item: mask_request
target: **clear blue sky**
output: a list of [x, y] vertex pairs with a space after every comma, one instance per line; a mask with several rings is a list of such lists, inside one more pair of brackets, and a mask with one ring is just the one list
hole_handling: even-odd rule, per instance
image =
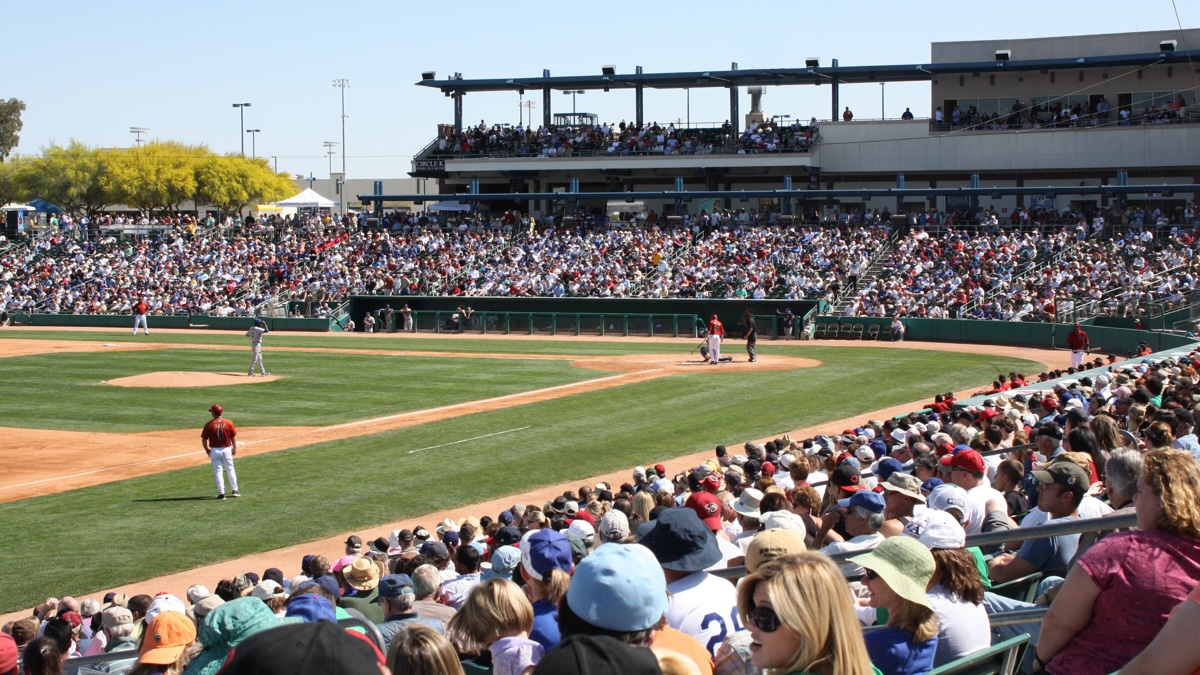
[[[250, 102], [244, 128], [258, 128], [257, 155], [278, 157], [279, 170], [321, 177], [329, 172], [322, 142], [341, 140], [340, 99], [332, 79], [349, 78], [346, 101], [347, 172], [353, 178], [405, 177], [411, 157], [435, 137], [438, 122], [453, 122], [452, 101], [435, 91], [413, 86], [424, 70], [435, 70], [440, 78], [457, 71], [467, 78], [537, 76], [547, 67], [555, 75], [598, 74], [602, 64], [614, 64], [622, 74], [641, 64], [647, 72], [713, 69], [803, 66], [804, 57], [839, 58], [842, 66], [929, 62], [931, 42], [1036, 37], [1176, 29], [1176, 17], [1170, 0], [1093, 0], [1081, 3], [995, 3], [862, 0], [838, 3], [627, 2], [622, 0], [598, 3], [405, 2], [129, 1], [44, 0], [5, 3], [2, 22], [6, 67], [0, 98], [17, 97], [27, 103], [18, 154], [37, 154], [45, 145], [76, 139], [91, 146], [124, 147], [133, 144], [130, 126], [150, 127], [151, 138], [205, 144], [218, 153], [240, 150], [239, 119], [233, 102]], [[828, 87], [778, 87], [768, 89], [763, 106], [766, 114], [829, 117]], [[517, 122], [517, 94], [471, 94], [464, 99], [464, 122]], [[629, 91], [580, 95], [576, 106], [607, 121], [633, 120], [634, 93]], [[929, 115], [928, 84], [896, 84], [886, 86], [886, 116], [895, 118], [909, 105], [917, 116]], [[691, 122], [723, 122], [729, 115], [726, 89], [691, 91]], [[645, 119], [663, 122], [687, 116], [685, 92], [645, 91]], [[879, 85], [843, 86], [841, 100], [861, 117], [880, 117]], [[1183, 28], [1200, 27], [1200, 1], [1177, 0]], [[571, 97], [554, 92], [555, 111], [571, 111]], [[749, 111], [749, 98], [743, 93], [742, 112]]]

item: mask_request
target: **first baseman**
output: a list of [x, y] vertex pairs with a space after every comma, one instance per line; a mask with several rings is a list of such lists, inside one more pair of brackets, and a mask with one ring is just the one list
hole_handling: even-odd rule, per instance
[[144, 299], [133, 305], [133, 311], [135, 315], [135, 323], [133, 329], [133, 335], [136, 335], [139, 325], [144, 329], [144, 334], [149, 335], [147, 316], [149, 310], [149, 306]]
[[233, 497], [240, 497], [233, 459], [236, 454], [237, 443], [236, 438], [237, 431], [233, 423], [223, 417], [223, 408], [219, 405], [213, 405], [209, 410], [213, 417], [202, 429], [202, 446], [211, 461], [218, 491], [217, 499], [226, 499], [225, 491], [223, 469], [228, 472]]
[[270, 331], [269, 330], [262, 319], [255, 319], [254, 325], [247, 331], [245, 335], [251, 338], [252, 358], [249, 368], [248, 376], [254, 376], [254, 369], [257, 364], [262, 376], [271, 374], [265, 370], [262, 359], [262, 336]]

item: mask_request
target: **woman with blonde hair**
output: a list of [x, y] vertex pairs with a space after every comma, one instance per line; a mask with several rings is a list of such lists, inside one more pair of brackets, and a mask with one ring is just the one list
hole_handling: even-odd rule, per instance
[[640, 523], [650, 522], [650, 513], [655, 507], [655, 503], [654, 496], [648, 491], [641, 491], [636, 494], [632, 501], [633, 514], [638, 517]]
[[898, 536], [886, 539], [870, 552], [852, 557], [848, 560], [863, 567], [865, 584], [870, 593], [870, 606], [888, 610], [888, 622], [885, 628], [871, 632], [866, 637], [867, 648], [873, 665], [885, 675], [915, 675], [932, 670], [936, 655], [939, 629], [937, 616], [925, 592], [936, 570], [936, 563], [928, 548], [912, 537]]
[[1188, 597], [1200, 575], [1200, 465], [1188, 451], [1165, 449], [1144, 454], [1144, 468], [1134, 500], [1139, 529], [1106, 536], [1088, 549], [1071, 569], [1044, 619], [1036, 649], [1035, 667], [1053, 674], [1103, 674], [1118, 670], [1145, 648], [1166, 623], [1171, 611]]
[[818, 673], [829, 675], [871, 675], [873, 671], [846, 582], [838, 567], [825, 554], [806, 552], [769, 561], [741, 581], [738, 592], [738, 614], [751, 635], [751, 663], [765, 674]]
[[447, 636], [461, 654], [475, 655], [487, 650], [491, 653], [492, 672], [498, 675], [524, 675], [531, 672], [544, 653], [542, 646], [529, 638], [534, 618], [533, 607], [519, 586], [506, 579], [493, 578], [481, 583], [472, 590], [463, 605], [451, 619], [446, 628]]
[[444, 636], [428, 626], [414, 623], [404, 628], [395, 635], [388, 649], [387, 664], [393, 675], [463, 675], [464, 671], [453, 646]]
[[1117, 449], [1125, 446], [1127, 442], [1121, 437], [1119, 427], [1115, 419], [1109, 415], [1100, 414], [1093, 417], [1088, 423], [1095, 437], [1098, 449], [1107, 456]]

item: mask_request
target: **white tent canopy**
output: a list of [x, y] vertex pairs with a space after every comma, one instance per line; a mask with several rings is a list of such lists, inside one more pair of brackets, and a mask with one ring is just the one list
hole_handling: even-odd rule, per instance
[[335, 201], [325, 198], [310, 188], [307, 188], [300, 193], [288, 199], [277, 202], [276, 206], [283, 207], [306, 208], [325, 208], [332, 209], [338, 204]]
[[0, 211], [35, 211], [36, 208], [25, 204], [13, 203], [0, 207]]
[[456, 201], [444, 201], [440, 202], [432, 203], [426, 208], [433, 211], [458, 212], [463, 212], [470, 211], [471, 208], [469, 204]]

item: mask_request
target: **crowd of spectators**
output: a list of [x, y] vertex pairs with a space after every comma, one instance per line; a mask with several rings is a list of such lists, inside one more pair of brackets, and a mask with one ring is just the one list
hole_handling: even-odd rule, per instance
[[437, 155], [472, 156], [559, 157], [595, 155], [623, 156], [634, 155], [665, 155], [746, 154], [792, 152], [807, 152], [819, 130], [814, 119], [806, 125], [798, 121], [790, 124], [773, 119], [749, 124], [743, 132], [736, 135], [728, 122], [717, 128], [679, 127], [673, 122], [663, 126], [656, 122], [640, 125], [625, 123], [580, 124], [533, 128], [522, 125], [489, 125], [483, 121], [460, 132], [447, 128], [440, 135], [430, 152]]
[[1101, 227], [1089, 238], [1086, 224], [1073, 229], [1051, 230], [956, 229], [951, 227], [932, 232], [918, 227], [897, 240], [870, 280], [843, 309], [847, 316], [905, 316], [927, 318], [963, 318], [1017, 321], [1047, 321], [1078, 315], [1138, 316], [1137, 309], [1156, 303], [1178, 307], [1195, 295], [1197, 279], [1195, 264], [1196, 242], [1191, 228], [1178, 228], [1174, 233], [1130, 228], [1110, 234]]
[[[188, 216], [147, 220], [155, 231], [142, 236], [122, 236], [103, 228], [90, 236], [71, 236], [80, 223], [70, 218], [40, 236], [0, 243], [0, 309], [10, 312], [121, 314], [143, 299], [155, 314], [253, 315], [267, 301], [298, 300], [308, 316], [320, 316], [352, 295], [394, 295], [803, 299], [844, 300], [837, 311], [854, 316], [962, 317], [1007, 320], [1041, 320], [1072, 315], [1086, 304], [1087, 315], [1126, 314], [1153, 301], [1177, 306], [1193, 296], [1196, 286], [1194, 229], [1189, 226], [1147, 227], [1169, 218], [1161, 212], [1139, 209], [1088, 218], [1070, 213], [1074, 226], [1039, 225], [1026, 209], [1014, 215], [1015, 224], [1000, 223], [993, 213], [921, 212], [894, 242], [891, 213], [854, 209], [795, 220], [776, 211], [739, 208], [668, 219], [650, 211], [629, 224], [602, 223], [571, 217], [532, 218], [523, 214], [396, 214], [384, 219], [382, 227], [363, 228], [355, 219], [308, 218], [197, 222]], [[1185, 223], [1195, 222], [1193, 206], [1176, 215]]]
[[[1035, 391], [1014, 372], [979, 406], [965, 406], [941, 393], [922, 411], [883, 420], [867, 420], [834, 436], [784, 437], [717, 451], [699, 466], [637, 466], [623, 485], [583, 485], [539, 504], [515, 504], [505, 511], [393, 530], [369, 542], [354, 534], [336, 558], [317, 554], [189, 588], [183, 598], [168, 593], [49, 598], [31, 616], [5, 625], [0, 640], [0, 672], [61, 673], [64, 658], [109, 654], [106, 672], [161, 673], [316, 672], [387, 672], [461, 673], [487, 667], [498, 673], [629, 672], [746, 674], [822, 663], [830, 649], [861, 665], [829, 670], [838, 673], [915, 674], [978, 652], [1014, 634], [1032, 635], [1026, 666], [1049, 674], [1100, 674], [1180, 654], [1150, 645], [1175, 609], [1200, 600], [1200, 445], [1194, 432], [1200, 352], [1175, 358], [1124, 362]], [[1136, 513], [1136, 528], [1102, 537], [1033, 532], [1027, 528]], [[988, 614], [1050, 605], [1042, 623], [992, 628]], [[1000, 584], [1041, 574], [1036, 604], [1010, 598]], [[381, 650], [358, 628], [339, 629], [334, 622], [350, 617], [376, 626], [385, 644]], [[969, 534], [1012, 531], [1006, 546], [967, 547]], [[836, 636], [802, 649], [798, 643], [812, 631]], [[749, 575], [740, 580], [718, 572], [738, 565]], [[805, 610], [824, 616], [806, 622]]]
[[1115, 110], [1107, 98], [1102, 96], [1093, 103], [1089, 101], [1041, 103], [1034, 99], [1027, 103], [1019, 99], [1015, 100], [1007, 113], [979, 111], [973, 104], [964, 110], [957, 105], [947, 113], [940, 107], [936, 108], [933, 118], [935, 124], [948, 125], [953, 129], [984, 130], [1026, 130], [1040, 128], [1069, 128], [1087, 126], [1118, 125], [1122, 126], [1183, 123], [1188, 117], [1188, 103], [1181, 94], [1168, 102], [1148, 105], [1139, 112], [1129, 105]]

